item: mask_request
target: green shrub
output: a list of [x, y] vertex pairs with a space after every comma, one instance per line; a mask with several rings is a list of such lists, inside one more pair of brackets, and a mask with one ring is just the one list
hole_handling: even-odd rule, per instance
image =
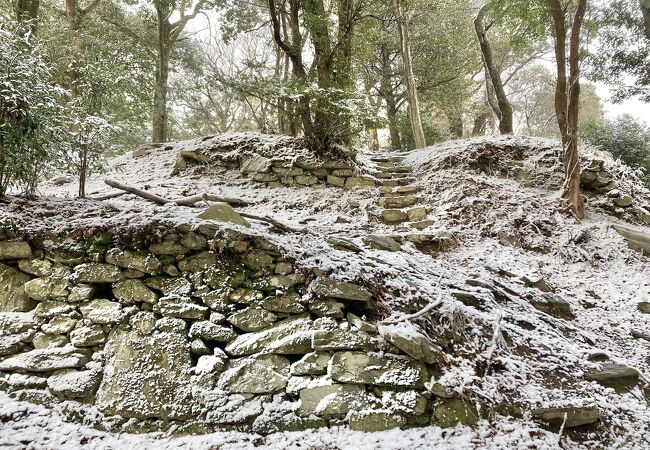
[[[439, 128], [436, 124], [424, 119], [422, 125], [427, 145], [431, 145], [451, 139], [450, 133], [446, 130]], [[415, 148], [415, 143], [410, 120], [407, 114], [401, 114], [398, 118], [398, 123], [401, 143], [404, 150], [411, 150]]]
[[66, 90], [52, 82], [52, 67], [45, 62], [40, 47], [16, 34], [0, 21], [0, 196], [5, 194], [10, 187], [22, 190], [29, 195], [33, 194], [42, 173], [52, 166], [62, 164], [69, 152], [70, 134], [67, 128], [64, 101], [68, 94]]
[[628, 114], [624, 114], [612, 120], [606, 120], [603, 124], [586, 123], [580, 127], [580, 137], [586, 142], [610, 153], [615, 157], [633, 168], [641, 171], [642, 178], [650, 183], [650, 127]]

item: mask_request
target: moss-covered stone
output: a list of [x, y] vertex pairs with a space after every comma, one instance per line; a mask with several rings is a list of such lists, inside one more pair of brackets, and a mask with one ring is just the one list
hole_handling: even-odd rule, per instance
[[311, 375], [324, 375], [327, 371], [328, 364], [330, 359], [330, 354], [325, 352], [314, 352], [306, 355], [298, 361], [291, 365], [291, 374], [296, 376]]
[[328, 297], [352, 301], [356, 301], [367, 302], [372, 298], [372, 294], [364, 288], [355, 284], [321, 277], [315, 280], [311, 287], [316, 294], [323, 297]]
[[443, 428], [453, 427], [459, 424], [470, 426], [474, 425], [481, 419], [475, 406], [467, 400], [459, 399], [447, 399], [435, 406], [432, 417], [432, 423]]
[[217, 257], [215, 253], [206, 251], [188, 257], [178, 262], [178, 268], [183, 272], [200, 272], [212, 266], [216, 265], [217, 261]]
[[600, 416], [599, 409], [595, 406], [572, 406], [560, 407], [540, 408], [532, 411], [532, 416], [537, 419], [544, 421], [552, 427], [559, 428], [563, 423], [565, 428], [571, 428], [594, 423], [599, 420]]
[[228, 317], [228, 320], [231, 324], [240, 329], [247, 332], [257, 331], [265, 328], [271, 325], [278, 320], [277, 314], [258, 308], [250, 307], [237, 312]]
[[96, 299], [80, 305], [79, 309], [83, 316], [95, 323], [100, 324], [112, 324], [120, 322], [124, 315], [121, 304], [117, 302], [111, 301], [107, 299]]
[[295, 316], [279, 322], [264, 330], [241, 335], [236, 339], [228, 344], [225, 349], [228, 354], [235, 356], [240, 356], [249, 355], [262, 352], [282, 354], [304, 354], [311, 351], [311, 337], [313, 330], [313, 326], [312, 322], [308, 317], [302, 316]]
[[219, 222], [240, 225], [246, 227], [250, 227], [250, 224], [229, 205], [226, 203], [215, 203], [198, 215], [199, 218], [205, 220], [211, 220]]
[[127, 304], [138, 303], [147, 303], [152, 304], [156, 303], [158, 297], [142, 280], [135, 279], [121, 281], [115, 284], [112, 291], [115, 298]]
[[238, 336], [236, 332], [230, 328], [218, 325], [210, 321], [199, 321], [192, 324], [189, 333], [190, 338], [200, 338], [207, 341], [220, 342], [226, 343], [234, 340]]
[[23, 259], [18, 262], [18, 266], [21, 271], [40, 277], [44, 277], [50, 275], [53, 269], [53, 263], [46, 259], [40, 258], [38, 259]]
[[218, 387], [229, 393], [241, 393], [256, 394], [271, 393], [281, 391], [287, 384], [286, 376], [289, 368], [289, 359], [275, 355], [263, 355], [232, 361], [230, 367], [219, 377]]
[[25, 283], [24, 288], [25, 293], [31, 298], [35, 300], [42, 301], [53, 299], [65, 299], [69, 294], [69, 290], [68, 288], [69, 284], [67, 280], [54, 278], [43, 277], [31, 280]]
[[87, 263], [75, 267], [75, 271], [73, 275], [73, 278], [76, 283], [95, 283], [97, 284], [112, 283], [122, 280], [123, 276], [120, 269], [111, 264], [97, 263]]
[[164, 316], [177, 318], [198, 320], [207, 317], [208, 313], [208, 308], [204, 306], [196, 304], [188, 297], [173, 295], [161, 297], [156, 305], [154, 305], [154, 311]]
[[28, 242], [22, 241], [0, 241], [0, 260], [24, 259], [28, 259], [33, 257], [31, 248]]
[[152, 254], [148, 252], [139, 252], [114, 248], [107, 252], [105, 258], [107, 263], [127, 269], [135, 270], [152, 275], [158, 275], [162, 269], [162, 263]]
[[31, 277], [9, 266], [0, 263], [0, 312], [19, 312], [28, 311], [32, 309], [36, 306], [36, 302], [26, 293], [24, 287]]
[[148, 336], [122, 328], [117, 328], [111, 334], [105, 348], [106, 362], [103, 379], [96, 397], [96, 406], [106, 414], [116, 414], [129, 418], [145, 419], [150, 418], [173, 419], [186, 419], [191, 415], [192, 409], [191, 385], [188, 377], [191, 361], [189, 343], [181, 334], [158, 332]]
[[161, 292], [165, 295], [187, 295], [191, 293], [192, 289], [191, 283], [186, 279], [182, 277], [156, 276], [157, 277], [152, 277], [145, 280], [146, 285], [151, 288]]
[[35, 349], [28, 352], [8, 357], [0, 362], [0, 370], [7, 371], [48, 372], [61, 369], [72, 368], [79, 368], [86, 364], [90, 358], [90, 353], [67, 345], [66, 347], [56, 348]]
[[334, 354], [331, 364], [331, 375], [334, 380], [345, 383], [352, 383], [369, 384], [379, 386], [390, 386], [399, 387], [422, 388], [429, 377], [426, 365], [406, 357], [386, 354], [370, 354], [359, 352], [339, 352]]
[[635, 368], [620, 364], [606, 364], [599, 370], [595, 370], [587, 371], [584, 376], [587, 381], [595, 381], [603, 386], [610, 387], [620, 393], [626, 392], [633, 388], [639, 382], [639, 373]]
[[314, 414], [318, 416], [344, 416], [351, 410], [365, 409], [371, 407], [371, 400], [363, 386], [348, 384], [332, 384], [330, 385], [320, 386], [302, 389], [299, 394], [301, 403], [298, 412], [301, 415], [309, 415]]
[[362, 410], [360, 411], [352, 411], [348, 417], [350, 429], [358, 431], [373, 432], [382, 431], [400, 427], [406, 425], [406, 418], [389, 410]]

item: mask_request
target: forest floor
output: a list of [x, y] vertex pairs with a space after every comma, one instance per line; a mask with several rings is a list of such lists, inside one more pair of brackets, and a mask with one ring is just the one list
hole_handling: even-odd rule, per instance
[[[419, 206], [426, 208], [427, 227], [417, 233], [429, 235], [450, 232], [458, 244], [444, 252], [424, 252], [406, 238], [415, 231], [406, 224], [385, 223], [380, 188], [344, 190], [326, 186], [269, 188], [242, 176], [238, 170], [196, 168], [172, 175], [179, 151], [193, 144], [186, 142], [151, 151], [136, 159], [129, 154], [112, 158], [107, 173], [89, 178], [87, 189], [91, 197], [115, 192], [102, 182], [107, 177], [171, 199], [205, 192], [250, 200], [252, 205], [236, 209], [277, 220], [304, 233], [275, 233], [263, 223], [255, 223], [252, 229], [289, 250], [300, 263], [339, 272], [343, 278], [379, 281], [395, 293], [387, 306], [396, 312], [411, 301], [442, 302], [438, 312], [467, 333], [467, 355], [454, 356], [440, 381], [458, 392], [472, 392], [475, 398], [521, 406], [524, 410], [521, 420], [498, 414], [472, 428], [461, 426], [445, 429], [431, 427], [364, 434], [339, 428], [262, 436], [230, 432], [188, 436], [110, 434], [62, 421], [57, 412], [0, 395], [0, 448], [218, 448], [222, 449], [267, 448], [349, 449], [474, 448], [644, 448], [650, 440], [650, 411], [648, 407], [650, 359], [650, 315], [639, 312], [639, 304], [650, 301], [650, 257], [630, 248], [612, 226], [616, 224], [650, 235], [650, 227], [642, 222], [650, 207], [650, 193], [627, 167], [594, 150], [584, 150], [587, 165], [600, 161], [601, 169], [616, 182], [616, 190], [587, 192], [587, 219], [580, 222], [567, 213], [557, 194], [562, 176], [558, 146], [552, 141], [523, 138], [484, 138], [466, 141], [455, 141], [399, 155], [401, 163], [410, 168]], [[104, 201], [72, 201], [77, 189], [73, 182], [57, 185], [50, 181], [41, 185], [41, 193], [56, 197], [42, 200], [44, 214], [27, 218], [8, 209], [3, 216], [35, 234], [40, 227], [63, 230], [106, 222], [118, 227], [163, 217], [180, 221], [195, 218], [196, 208], [152, 205], [130, 194]], [[529, 415], [534, 407], [596, 405], [602, 415], [597, 426], [582, 430], [550, 431]], [[582, 378], [587, 371], [600, 369], [604, 360], [636, 368], [641, 377], [635, 388], [621, 393]], [[534, 284], [541, 280], [568, 303], [572, 319], [557, 318], [532, 306], [541, 294]], [[457, 288], [469, 289], [467, 280], [478, 280], [505, 294], [500, 298], [477, 286], [472, 291], [479, 304], [465, 304], [452, 295]], [[368, 247], [363, 239], [370, 235], [404, 240], [397, 252]], [[394, 157], [361, 151], [356, 158], [361, 169], [370, 173], [378, 172], [377, 157]], [[331, 239], [343, 237], [362, 248], [357, 254], [331, 248]], [[479, 374], [477, 360], [499, 368], [492, 372]], [[618, 207], [613, 200], [630, 196], [633, 206]]]

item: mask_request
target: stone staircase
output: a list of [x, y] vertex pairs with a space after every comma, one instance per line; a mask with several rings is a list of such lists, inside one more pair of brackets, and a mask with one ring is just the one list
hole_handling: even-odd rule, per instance
[[417, 179], [413, 176], [412, 167], [403, 163], [405, 156], [383, 155], [375, 155], [371, 159], [375, 164], [377, 170], [373, 175], [379, 182], [380, 198], [377, 203], [383, 208], [381, 217], [382, 221], [391, 225], [422, 230], [435, 223], [427, 219], [430, 210], [422, 204], [422, 199], [417, 195], [421, 189], [413, 185]]

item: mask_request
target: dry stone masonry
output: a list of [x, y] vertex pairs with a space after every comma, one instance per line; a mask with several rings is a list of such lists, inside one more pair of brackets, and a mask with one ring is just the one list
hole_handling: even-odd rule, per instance
[[373, 321], [378, 300], [367, 287], [325, 276], [317, 271], [297, 267], [276, 247], [264, 239], [206, 224], [193, 231], [188, 227], [168, 231], [162, 240], [145, 245], [140, 241], [115, 243], [114, 237], [104, 233], [85, 240], [56, 236], [30, 241], [0, 241], [0, 323], [0, 388], [18, 398], [59, 407], [72, 420], [81, 420], [85, 408], [94, 406], [100, 414], [82, 419], [114, 430], [145, 431], [177, 427], [188, 432], [206, 432], [217, 429], [244, 429], [263, 433], [344, 424], [356, 429], [370, 431], [435, 423], [474, 423], [479, 415], [472, 405], [457, 404], [447, 395], [437, 396], [430, 390], [440, 369], [441, 349], [428, 337], [407, 324], [377, 326]]

